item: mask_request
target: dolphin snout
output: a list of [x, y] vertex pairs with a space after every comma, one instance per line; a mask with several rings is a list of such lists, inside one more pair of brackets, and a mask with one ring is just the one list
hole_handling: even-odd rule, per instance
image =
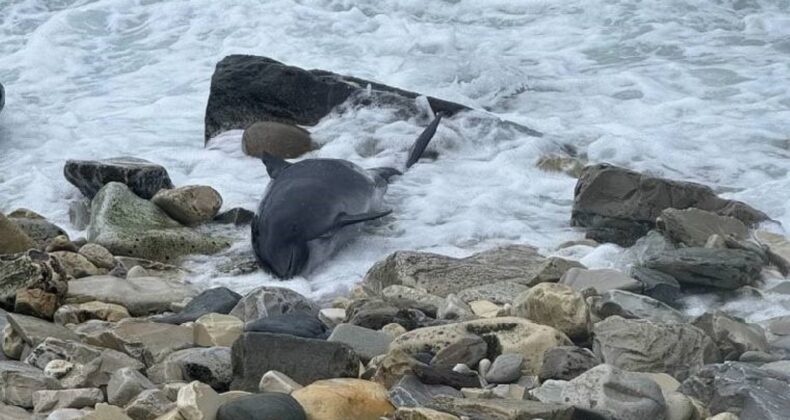
[[284, 247], [279, 250], [266, 261], [271, 271], [277, 278], [288, 279], [298, 275], [303, 271], [307, 264], [309, 253], [306, 245], [298, 245], [296, 246]]

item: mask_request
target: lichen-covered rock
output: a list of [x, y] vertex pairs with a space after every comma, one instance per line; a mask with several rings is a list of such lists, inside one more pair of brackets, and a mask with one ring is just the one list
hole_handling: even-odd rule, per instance
[[34, 250], [22, 254], [0, 256], [0, 306], [13, 307], [18, 289], [37, 289], [54, 294], [60, 299], [64, 298], [67, 288], [67, 275], [57, 259], [51, 257], [47, 254]]
[[92, 242], [102, 245], [115, 255], [122, 255], [172, 263], [184, 255], [195, 254], [210, 254], [215, 253], [229, 246], [229, 242], [223, 238], [213, 237], [185, 227], [171, 218], [156, 205], [135, 195], [125, 185], [115, 182], [110, 182], [93, 199], [91, 221], [88, 230], [88, 239]]
[[68, 236], [64, 230], [58, 226], [48, 221], [41, 216], [32, 212], [16, 210], [8, 215], [8, 220], [14, 224], [30, 238], [35, 244], [37, 249], [44, 250], [57, 238], [61, 236], [68, 238]]
[[186, 186], [173, 189], [165, 189], [161, 190], [153, 197], [151, 201], [163, 210], [173, 219], [187, 226], [195, 226], [212, 220], [217, 214], [222, 205], [223, 201], [219, 193], [214, 189], [208, 186]]
[[67, 180], [75, 186], [88, 198], [92, 198], [107, 184], [113, 182], [121, 183], [129, 187], [132, 192], [145, 199], [149, 199], [161, 189], [173, 188], [173, 185], [165, 168], [161, 166], [142, 159], [130, 157], [118, 157], [103, 160], [91, 161], [67, 160], [64, 169], [64, 174]]
[[30, 249], [36, 248], [36, 243], [22, 230], [1, 212], [0, 213], [0, 239], [0, 254], [14, 254], [24, 252]]
[[50, 252], [50, 255], [58, 259], [63, 267], [67, 274], [75, 278], [79, 278], [96, 275], [100, 274], [100, 270], [86, 258], [82, 255], [74, 252], [60, 251]]
[[567, 285], [554, 283], [540, 283], [517, 297], [513, 305], [513, 314], [530, 320], [540, 324], [551, 326], [563, 332], [572, 339], [583, 339], [588, 336], [591, 328], [591, 323], [589, 310], [583, 296]]

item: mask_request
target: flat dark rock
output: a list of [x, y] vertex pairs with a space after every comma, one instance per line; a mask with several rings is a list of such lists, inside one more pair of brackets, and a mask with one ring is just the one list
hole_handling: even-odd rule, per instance
[[419, 407], [424, 405], [435, 397], [441, 395], [452, 397], [463, 398], [463, 394], [458, 390], [452, 387], [444, 385], [430, 385], [422, 383], [415, 375], [406, 375], [397, 382], [389, 391], [389, 400], [397, 407]]
[[216, 420], [306, 420], [307, 418], [303, 408], [294, 398], [287, 394], [279, 393], [262, 393], [242, 397], [228, 402], [219, 407]]
[[345, 344], [321, 340], [301, 338], [289, 335], [251, 332], [245, 332], [232, 345], [232, 357], [233, 379], [231, 389], [257, 392], [260, 379], [268, 370], [276, 370], [285, 374], [300, 384], [308, 384], [321, 379], [348, 377], [356, 378], [359, 373], [359, 356]]
[[644, 263], [645, 268], [656, 270], [672, 276], [680, 283], [688, 285], [733, 289], [752, 284], [759, 279], [763, 263], [762, 259], [754, 252], [736, 249], [698, 248], [680, 248], [682, 249], [669, 250], [647, 259]]
[[192, 322], [204, 315], [210, 313], [228, 314], [242, 298], [242, 296], [225, 287], [218, 287], [203, 291], [192, 299], [184, 308], [180, 313], [152, 319], [157, 322], [173, 324], [181, 324], [187, 322]]
[[283, 334], [305, 338], [324, 339], [328, 337], [329, 333], [327, 326], [314, 315], [301, 312], [293, 312], [280, 315], [266, 317], [250, 322], [245, 325], [245, 331], [252, 332]]
[[246, 225], [250, 224], [254, 216], [254, 212], [240, 207], [236, 207], [219, 214], [213, 219], [214, 222], [224, 224], [233, 224], [237, 226]]
[[92, 199], [104, 185], [110, 182], [119, 182], [128, 186], [132, 192], [144, 199], [150, 199], [161, 189], [172, 189], [173, 185], [165, 168], [160, 165], [141, 159], [130, 157], [119, 157], [110, 159], [85, 161], [77, 160], [68, 160], [64, 168], [64, 174], [67, 180], [75, 186], [87, 197]]
[[443, 368], [435, 367], [419, 363], [415, 363], [412, 367], [413, 372], [422, 383], [429, 385], [446, 385], [457, 389], [466, 388], [476, 388], [481, 386], [479, 378], [476, 373], [464, 374], [453, 371], [449, 368]]
[[629, 275], [643, 284], [642, 294], [672, 306], [677, 306], [681, 295], [681, 288], [679, 283], [675, 278], [668, 274], [655, 270], [644, 267], [634, 267]]

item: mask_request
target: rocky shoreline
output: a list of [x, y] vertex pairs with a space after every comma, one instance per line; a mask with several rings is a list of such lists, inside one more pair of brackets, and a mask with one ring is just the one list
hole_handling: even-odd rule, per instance
[[[459, 258], [408, 250], [393, 253], [372, 266], [356, 288], [324, 305], [286, 288], [265, 286], [242, 295], [222, 286], [198, 291], [189, 282], [190, 273], [178, 265], [185, 255], [223, 253], [231, 244], [216, 227], [228, 223], [244, 230], [251, 214], [245, 209], [223, 209], [222, 196], [209, 186], [174, 186], [164, 167], [135, 158], [66, 162], [63, 174], [86, 197], [70, 205], [71, 224], [86, 231], [87, 238], [70, 239], [64, 230], [32, 211], [21, 209], [0, 216], [0, 326], [4, 332], [0, 362], [0, 419], [131, 419], [135, 420], [348, 419], [450, 420], [455, 419], [554, 419], [681, 420], [784, 419], [790, 409], [790, 317], [780, 317], [758, 325], [717, 310], [693, 318], [683, 311], [682, 298], [702, 293], [759, 295], [764, 278], [786, 278], [790, 269], [790, 242], [783, 236], [759, 229], [768, 216], [744, 203], [720, 198], [708, 186], [660, 178], [609, 165], [583, 165], [565, 156], [542, 159], [541, 168], [568, 172], [578, 178], [570, 224], [587, 232], [587, 239], [561, 245], [560, 249], [614, 243], [628, 248], [621, 255], [627, 270], [591, 269], [572, 259], [543, 255], [534, 247], [518, 243]], [[258, 81], [296, 74], [296, 79], [347, 84], [365, 82], [318, 71], [308, 72], [262, 58], [234, 58], [219, 64], [207, 113], [207, 132], [258, 122], [254, 132], [245, 133], [244, 150], [278, 150], [270, 144], [287, 137], [302, 153], [309, 148], [309, 132], [293, 125], [307, 122], [289, 117], [305, 107], [299, 96], [246, 95], [247, 100], [277, 102], [218, 112], [217, 89], [236, 86], [229, 75], [244, 73]], [[410, 92], [378, 86], [392, 104], [411, 103]], [[311, 118], [348, 100], [352, 93], [307, 115]], [[276, 70], [270, 78], [256, 76], [263, 63]], [[790, 293], [790, 280], [775, 286], [773, 293]], [[448, 102], [436, 100], [430, 106], [448, 107]]]

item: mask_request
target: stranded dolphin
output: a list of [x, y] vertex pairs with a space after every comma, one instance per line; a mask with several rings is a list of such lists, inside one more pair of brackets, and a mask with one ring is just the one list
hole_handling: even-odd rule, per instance
[[[366, 170], [351, 162], [339, 159], [306, 159], [292, 164], [271, 155], [265, 155], [262, 159], [271, 180], [252, 222], [252, 246], [259, 264], [276, 277], [287, 279], [311, 269], [332, 254], [353, 236], [353, 225], [388, 215], [391, 211], [382, 208], [382, 200], [390, 178], [402, 173], [395, 168], [378, 168]], [[406, 165], [407, 169], [417, 162], [437, 129], [441, 116], [437, 116], [412, 145]]]

